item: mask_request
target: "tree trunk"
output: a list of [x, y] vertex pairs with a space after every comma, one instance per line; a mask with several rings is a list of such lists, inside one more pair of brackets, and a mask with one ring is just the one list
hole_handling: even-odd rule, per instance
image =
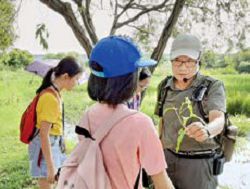
[[172, 32], [175, 25], [182, 10], [186, 0], [176, 0], [173, 10], [171, 14], [164, 27], [161, 35], [158, 41], [158, 43], [150, 57], [158, 62], [156, 66], [150, 68], [151, 73], [153, 73], [159, 62], [162, 56], [166, 46], [168, 40]]

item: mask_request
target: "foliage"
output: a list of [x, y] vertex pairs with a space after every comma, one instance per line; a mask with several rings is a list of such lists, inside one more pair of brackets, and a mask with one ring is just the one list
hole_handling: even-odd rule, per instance
[[67, 55], [64, 53], [55, 53], [57, 54], [51, 53], [47, 53], [49, 54], [45, 54], [43, 57], [44, 60], [49, 59], [61, 59], [65, 57]]
[[81, 54], [80, 54], [77, 52], [71, 51], [73, 52], [61, 53], [63, 52], [59, 53], [49, 53], [44, 55], [43, 58], [44, 60], [49, 59], [56, 59], [60, 60], [68, 56], [74, 57], [78, 62], [80, 64], [85, 68], [89, 66], [87, 66], [88, 59], [87, 57]]
[[216, 63], [216, 55], [213, 51], [209, 50], [207, 51], [205, 51], [202, 56], [202, 60], [201, 61], [204, 66], [204, 63], [206, 68], [211, 68], [216, 66], [214, 66]]
[[9, 66], [15, 68], [20, 68], [26, 66], [32, 62], [33, 60], [33, 56], [27, 51], [18, 49], [14, 49], [8, 53], [3, 53], [1, 57], [0, 58], [0, 64], [5, 64], [3, 65]]
[[248, 62], [241, 62], [237, 69], [239, 72], [240, 73], [250, 73], [250, 61]]
[[202, 56], [202, 61], [201, 59], [202, 64], [206, 69], [215, 68], [222, 68], [229, 67], [234, 68], [234, 61], [233, 57], [227, 54], [221, 54], [215, 53], [215, 52], [211, 50], [208, 50], [204, 52]]
[[239, 66], [241, 62], [250, 62], [250, 48], [245, 48], [247, 49], [244, 49], [234, 54], [233, 57], [236, 65], [235, 68], [238, 69], [238, 65]]
[[71, 56], [78, 59], [82, 56], [78, 53], [76, 52], [71, 51], [73, 52], [61, 53], [63, 52], [59, 53], [49, 53], [44, 55], [43, 58], [44, 59], [62, 59], [67, 56]]
[[233, 74], [237, 72], [237, 71], [240, 73], [244, 72], [249, 73], [248, 68], [249, 70], [248, 65], [250, 61], [250, 48], [246, 49], [244, 49], [237, 52], [238, 53], [230, 54], [229, 53], [223, 54], [218, 54], [211, 50], [208, 50], [203, 53], [201, 63], [202, 61], [202, 67], [206, 69], [214, 69], [214, 71], [218, 71], [220, 72], [218, 73], [229, 74]]
[[188, 0], [179, 18], [176, 26], [177, 30], [176, 34], [185, 32], [190, 31], [193, 33], [197, 33], [201, 37], [203, 42], [203, 46], [209, 49], [218, 50], [222, 47], [227, 47], [226, 51], [229, 52], [236, 49], [244, 49], [247, 44], [246, 36], [249, 35], [249, 26], [247, 17], [249, 12], [249, 0], [233, 1], [228, 0], [222, 1], [218, 0], [214, 1], [194, 0]]
[[14, 29], [13, 25], [15, 18], [15, 8], [13, 4], [10, 0], [0, 0], [0, 52], [11, 46], [15, 38]]
[[204, 68], [201, 69], [202, 72], [207, 74], [210, 75], [216, 75], [220, 74], [227, 75], [237, 74], [238, 72], [235, 68], [231, 66], [228, 66], [224, 68], [212, 68], [208, 69]]
[[227, 102], [227, 111], [232, 115], [243, 114], [247, 116], [250, 116], [250, 92], [249, 94], [250, 88], [250, 84], [249, 86], [250, 80], [250, 74], [239, 74], [229, 75], [231, 74], [225, 75], [221, 75], [221, 74], [217, 72], [217, 74], [212, 76], [223, 81], [225, 85], [226, 90]]
[[244, 49], [238, 53], [238, 59], [237, 60], [241, 62], [242, 61], [250, 61], [250, 48], [245, 48], [247, 49]]
[[48, 49], [48, 45], [47, 40], [49, 36], [49, 34], [45, 24], [43, 22], [42, 24], [38, 24], [37, 26], [35, 36], [36, 34], [36, 40], [38, 37], [41, 46], [45, 49], [47, 50]]

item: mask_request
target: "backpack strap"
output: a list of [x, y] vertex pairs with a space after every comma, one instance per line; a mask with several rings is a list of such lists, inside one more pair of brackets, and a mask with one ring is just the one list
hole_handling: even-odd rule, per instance
[[172, 76], [168, 76], [163, 80], [162, 80], [158, 87], [157, 103], [156, 110], [155, 109], [155, 114], [156, 114], [160, 117], [164, 116], [163, 115], [163, 107], [166, 99], [167, 93], [169, 89], [169, 87], [166, 87], [167, 82], [172, 78]]
[[[117, 109], [119, 110], [115, 110], [113, 114], [109, 120], [108, 120], [106, 124], [98, 129], [94, 135], [94, 137], [97, 141], [99, 143], [105, 138], [115, 125], [124, 119], [128, 117], [137, 113], [139, 112], [134, 110], [126, 111], [122, 110], [124, 109]], [[141, 168], [140, 168], [134, 185], [134, 189], [138, 189], [139, 185], [140, 178], [141, 172]]]
[[204, 121], [208, 123], [209, 121], [209, 119], [208, 114], [205, 113], [202, 103], [203, 100], [205, 95], [207, 95], [211, 86], [211, 85], [213, 82], [209, 77], [205, 77], [207, 78], [203, 80], [203, 81], [193, 92], [191, 99], [192, 102], [196, 102], [197, 103], [198, 109], [201, 115], [204, 120]]
[[[115, 125], [127, 117], [128, 117], [137, 113], [139, 112], [134, 110], [126, 111], [122, 110], [118, 109], [119, 110], [115, 110], [110, 119], [94, 133], [93, 138], [90, 133], [87, 129], [86, 129], [79, 126], [76, 126], [76, 130], [74, 131], [78, 134], [86, 136], [85, 137], [95, 141], [96, 140], [99, 144], [112, 129]], [[140, 168], [134, 185], [134, 189], [138, 189], [139, 185], [140, 178], [141, 172], [141, 168]], [[90, 124], [89, 119], [89, 115], [88, 117], [89, 111], [86, 112], [87, 116], [87, 124]]]
[[141, 172], [142, 172], [141, 168], [140, 166], [139, 172], [136, 179], [134, 186], [134, 189], [139, 189], [139, 185]]
[[132, 110], [126, 111], [123, 110], [125, 109], [118, 109], [116, 110], [115, 110], [111, 117], [107, 120], [108, 121], [96, 131], [93, 136], [98, 143], [100, 143], [111, 130], [115, 125], [127, 117], [135, 114], [139, 112], [137, 111]]

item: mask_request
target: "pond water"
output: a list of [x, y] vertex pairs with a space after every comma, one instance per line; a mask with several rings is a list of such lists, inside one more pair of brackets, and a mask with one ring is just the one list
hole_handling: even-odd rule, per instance
[[224, 189], [250, 189], [250, 134], [245, 140], [240, 142], [237, 148], [237, 150], [233, 157], [233, 159], [229, 162], [225, 164], [223, 174], [218, 177], [220, 187]]

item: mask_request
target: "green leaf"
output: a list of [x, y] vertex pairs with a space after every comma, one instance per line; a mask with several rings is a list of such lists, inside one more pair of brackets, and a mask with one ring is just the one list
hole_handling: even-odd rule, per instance
[[176, 108], [172, 107], [174, 108], [167, 108], [165, 109], [163, 114], [167, 113], [169, 111], [176, 111]]
[[38, 23], [37, 28], [35, 34], [36, 35], [36, 39], [39, 39], [40, 44], [43, 48], [47, 50], [48, 48], [48, 43], [47, 41], [49, 37], [49, 33], [47, 29], [45, 24], [43, 23], [39, 24]]
[[190, 117], [188, 117], [182, 116], [183, 122], [183, 127], [186, 127], [187, 125], [187, 121], [188, 121]]
[[179, 129], [178, 133], [177, 144], [176, 148], [176, 152], [179, 152], [180, 146], [183, 140], [185, 135], [185, 131], [184, 128], [180, 128], [182, 129]]

